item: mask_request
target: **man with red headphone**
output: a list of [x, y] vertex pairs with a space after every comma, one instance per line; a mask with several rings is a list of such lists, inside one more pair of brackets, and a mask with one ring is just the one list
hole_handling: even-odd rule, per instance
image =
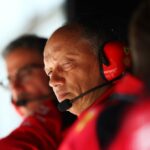
[[131, 48], [133, 63], [133, 71], [134, 75], [128, 74], [121, 80], [115, 85], [114, 91], [109, 99], [113, 102], [108, 103], [104, 106], [100, 105], [96, 107], [92, 107], [82, 115], [76, 124], [72, 128], [72, 130], [60, 148], [62, 150], [78, 149], [110, 150], [149, 150], [150, 148], [150, 100], [150, 71], [149, 69], [150, 63], [149, 59], [150, 55], [150, 43], [149, 39], [150, 34], [149, 29], [150, 21], [150, 0], [142, 2], [132, 19], [130, 30], [130, 38]]
[[[107, 101], [112, 94], [114, 90], [114, 86], [118, 81], [124, 74], [126, 70], [131, 64], [129, 51], [123, 43], [110, 38], [107, 39], [107, 34], [104, 32], [98, 33], [97, 30], [86, 27], [79, 24], [71, 24], [64, 26], [55, 31], [49, 39], [45, 47], [44, 54], [45, 71], [49, 78], [50, 79], [49, 84], [52, 87], [57, 98], [60, 103], [59, 108], [62, 111], [66, 110], [80, 117], [78, 120], [73, 126], [67, 137], [60, 148], [61, 150], [76, 149], [86, 149], [88, 146], [88, 149], [93, 149], [93, 143], [96, 147], [97, 140], [90, 140], [91, 138], [95, 138], [94, 135], [89, 135], [88, 130], [84, 130], [86, 125], [88, 125], [91, 120], [96, 117], [99, 111], [107, 106], [110, 102]], [[85, 140], [80, 140], [82, 134]]]

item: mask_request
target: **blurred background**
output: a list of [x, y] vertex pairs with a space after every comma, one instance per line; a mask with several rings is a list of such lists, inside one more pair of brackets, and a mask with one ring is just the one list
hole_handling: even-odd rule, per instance
[[[106, 22], [107, 25], [113, 26], [121, 28], [124, 32], [123, 31], [124, 36], [127, 36], [128, 26], [132, 13], [138, 4], [140, 0], [112, 0], [114, 1], [106, 0], [47, 0], [4, 0], [6, 1], [0, 0], [0, 67], [1, 71], [0, 72], [0, 80], [2, 80], [6, 75], [5, 65], [3, 60], [1, 56], [1, 53], [3, 49], [8, 43], [16, 38], [21, 35], [27, 33], [33, 33], [44, 37], [48, 37], [52, 34], [54, 30], [68, 22], [76, 20], [90, 24], [96, 23], [100, 24]], [[15, 110], [11, 104], [10, 99], [11, 95], [9, 91], [0, 87], [0, 138], [5, 136], [9, 134], [12, 130], [18, 126], [22, 120], [19, 115], [15, 111]]]
[[[40, 36], [49, 37], [55, 29], [56, 29], [61, 26], [66, 22], [65, 5], [65, 0], [4, 0], [6, 1], [0, 0], [0, 51], [1, 53], [3, 49], [8, 43], [16, 38], [21, 35], [27, 33], [34, 33]], [[19, 125], [21, 121], [21, 117], [17, 114], [10, 101], [10, 99], [11, 95], [9, 91], [0, 87], [0, 137], [4, 137], [6, 135]], [[0, 78], [1, 80], [6, 76], [5, 65], [3, 60], [1, 56], [0, 58], [0, 67], [1, 69], [0, 74]]]

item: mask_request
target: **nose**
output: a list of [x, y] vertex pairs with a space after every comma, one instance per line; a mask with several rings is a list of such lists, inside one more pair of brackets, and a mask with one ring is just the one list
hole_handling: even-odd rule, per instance
[[62, 72], [57, 71], [53, 71], [51, 74], [50, 81], [49, 82], [49, 86], [53, 87], [52, 88], [56, 87], [61, 86], [65, 83], [65, 78]]

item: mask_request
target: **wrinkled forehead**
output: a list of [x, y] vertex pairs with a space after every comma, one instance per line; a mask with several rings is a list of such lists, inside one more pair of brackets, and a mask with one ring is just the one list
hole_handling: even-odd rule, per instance
[[44, 60], [46, 61], [52, 57], [53, 57], [53, 53], [55, 53], [55, 54], [60, 52], [69, 51], [74, 51], [80, 48], [77, 46], [83, 42], [82, 38], [79, 34], [74, 32], [68, 33], [68, 31], [64, 32], [60, 31], [53, 34], [53, 35], [48, 41], [46, 44], [44, 51]]
[[55, 57], [56, 57], [57, 53], [60, 53], [60, 51], [62, 48], [62, 46], [60, 45], [62, 45], [58, 39], [55, 43], [55, 41], [51, 42], [51, 40], [49, 40], [45, 47], [44, 52], [44, 62], [47, 62]]

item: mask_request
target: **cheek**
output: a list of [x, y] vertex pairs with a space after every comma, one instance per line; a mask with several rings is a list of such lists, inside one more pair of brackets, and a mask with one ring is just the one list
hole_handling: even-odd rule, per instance
[[90, 88], [95, 86], [101, 83], [101, 79], [99, 70], [99, 66], [96, 62], [95, 64], [92, 65], [91, 63], [85, 70], [87, 71], [82, 70], [84, 71], [82, 75], [83, 81], [84, 81], [86, 86]]
[[29, 83], [28, 84], [26, 87], [27, 90], [33, 93], [39, 93], [37, 94], [44, 93], [50, 92], [49, 91], [49, 87], [47, 78], [44, 78], [44, 76], [37, 76]]
[[45, 86], [49, 86], [49, 78], [45, 73], [41, 73], [38, 78], [37, 80], [39, 80], [40, 84], [44, 85]]
[[80, 65], [77, 64], [75, 69], [74, 69], [70, 71], [65, 75], [66, 77], [66, 83], [68, 89], [69, 87], [68, 91], [69, 90], [73, 91], [71, 92], [77, 95], [96, 86], [101, 83], [99, 68], [99, 64], [96, 62], [92, 64], [93, 63], [88, 62], [80, 63]]
[[28, 115], [28, 112], [26, 108], [24, 107], [15, 107], [16, 110], [19, 115], [24, 118], [25, 117]]
[[68, 86], [69, 84], [73, 92], [77, 95], [82, 93], [96, 86], [100, 83], [100, 79], [99, 72], [95, 72], [91, 73], [82, 71], [78, 71], [78, 72], [75, 73], [77, 74], [72, 75], [71, 79], [68, 78]]

